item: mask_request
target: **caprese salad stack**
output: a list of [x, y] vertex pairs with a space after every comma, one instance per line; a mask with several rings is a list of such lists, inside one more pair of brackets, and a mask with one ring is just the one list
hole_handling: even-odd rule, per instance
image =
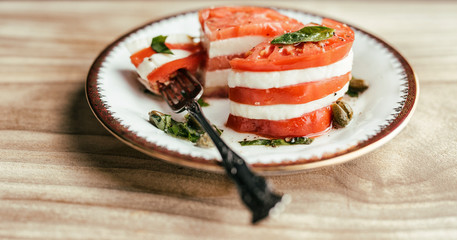
[[171, 79], [178, 69], [183, 68], [189, 70], [192, 74], [196, 74], [200, 67], [203, 55], [201, 46], [199, 42], [195, 42], [193, 38], [185, 34], [173, 34], [166, 36], [159, 35], [153, 38], [140, 38], [125, 44], [131, 55], [130, 60], [135, 67], [139, 76], [138, 79], [147, 89], [154, 93], [159, 94], [159, 83], [166, 83]]
[[204, 78], [205, 90], [204, 95], [208, 97], [227, 97], [228, 90], [227, 83], [228, 74], [230, 70], [229, 60], [239, 57], [244, 57], [245, 53], [258, 44], [274, 36], [288, 32], [297, 30], [304, 26], [303, 24], [272, 9], [257, 7], [220, 7], [204, 9], [199, 12], [199, 19], [201, 26], [203, 48], [207, 51], [203, 77]]
[[299, 31], [287, 34], [265, 41], [251, 49], [245, 58], [235, 58], [230, 61], [231, 71], [228, 79], [230, 106], [230, 113], [227, 125], [236, 131], [253, 133], [270, 137], [291, 137], [306, 136], [311, 137], [321, 135], [331, 128], [332, 112], [330, 105], [343, 96], [347, 90], [351, 76], [353, 54], [351, 49], [354, 38], [354, 31], [346, 25], [329, 19], [323, 19], [322, 24], [309, 24]]

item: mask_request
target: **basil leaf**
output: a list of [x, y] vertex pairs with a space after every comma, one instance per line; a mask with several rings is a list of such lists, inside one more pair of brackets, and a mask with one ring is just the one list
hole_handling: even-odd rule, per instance
[[208, 104], [203, 98], [199, 98], [201, 99], [198, 99], [197, 103], [202, 107], [206, 107], [209, 106], [209, 102]]
[[157, 111], [151, 111], [149, 114], [149, 120], [154, 126], [163, 131], [165, 131], [169, 128], [171, 124], [171, 120], [172, 120], [170, 115], [167, 115]]
[[171, 50], [165, 45], [165, 41], [167, 37], [167, 36], [160, 35], [153, 38], [151, 44], [151, 48], [158, 53], [160, 53], [173, 54]]
[[[180, 122], [175, 120], [171, 118], [171, 115], [165, 114], [158, 111], [151, 111], [149, 114], [149, 122], [159, 129], [168, 134], [172, 136], [188, 140], [194, 143], [199, 143], [205, 135], [205, 131], [201, 127], [199, 123], [192, 117], [189, 115], [185, 115], [185, 122]], [[206, 136], [205, 144], [196, 144], [199, 146], [209, 147], [209, 144], [213, 142]], [[222, 131], [213, 125], [218, 134], [221, 135]]]
[[275, 139], [263, 139], [249, 140], [239, 141], [240, 145], [244, 146], [257, 145], [271, 146], [274, 147], [282, 145], [294, 145], [303, 144], [308, 145], [312, 143], [313, 139], [305, 137], [293, 137], [295, 138]]
[[222, 134], [224, 130], [222, 129], [220, 129], [215, 125], [214, 124], [212, 125], [214, 129], [215, 129], [219, 136], [221, 136], [221, 134]]
[[271, 140], [267, 139], [257, 139], [255, 140], [249, 140], [239, 141], [239, 142], [241, 146], [258, 145], [267, 145], [267, 146], [271, 144]]
[[316, 42], [320, 41], [325, 40], [332, 37], [335, 30], [324, 26], [307, 26], [297, 31], [284, 34], [276, 38], [271, 41], [272, 44], [292, 44], [304, 42]]
[[204, 131], [200, 124], [196, 119], [189, 114], [184, 115], [185, 121], [188, 127], [194, 129], [198, 131]]

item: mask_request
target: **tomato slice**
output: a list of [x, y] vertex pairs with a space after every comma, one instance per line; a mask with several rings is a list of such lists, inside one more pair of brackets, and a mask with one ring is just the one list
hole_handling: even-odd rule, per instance
[[[144, 58], [149, 57], [156, 53], [151, 47], [147, 47], [137, 52], [130, 57], [132, 64], [136, 67], [137, 67], [143, 62]], [[192, 52], [196, 52], [201, 51], [201, 47], [200, 44], [196, 43], [192, 44], [177, 44], [165, 43], [166, 46], [170, 49], [175, 49], [186, 50]]]
[[[188, 70], [192, 73], [195, 73], [200, 66], [201, 62], [203, 58], [203, 52], [200, 43], [164, 43], [171, 50], [175, 49], [185, 50], [191, 52], [191, 55], [164, 64], [158, 67], [148, 74], [147, 78], [149, 82], [150, 90], [155, 91], [158, 89], [157, 82], [164, 82], [168, 81], [171, 75], [180, 68], [184, 68]], [[151, 47], [147, 47], [137, 52], [130, 57], [132, 63], [137, 67], [147, 58], [155, 54], [157, 54]]]
[[309, 42], [292, 45], [276, 45], [270, 44], [271, 40], [263, 42], [255, 47], [247, 53], [247, 57], [243, 58], [237, 58], [230, 61], [231, 66], [234, 70], [253, 71], [277, 71], [308, 68], [313, 67], [325, 66], [338, 61], [345, 57], [349, 52], [352, 46], [354, 39], [354, 31], [348, 26], [330, 19], [323, 19], [322, 25], [328, 27], [335, 29], [335, 35], [329, 39], [317, 42]]
[[303, 24], [294, 19], [281, 14], [273, 9], [268, 8], [243, 6], [241, 7], [220, 7], [204, 9], [199, 12], [199, 20], [203, 30], [211, 42], [212, 41], [233, 38], [242, 36], [253, 35], [272, 37], [283, 33], [286, 31], [294, 31], [300, 29], [303, 25]]
[[261, 89], [256, 89], [241, 87], [229, 88], [229, 100], [243, 104], [256, 105], [293, 104], [302, 104], [319, 99], [336, 92], [343, 88], [351, 79], [351, 74], [349, 71], [347, 74], [323, 80], [298, 84], [279, 88]]
[[207, 59], [206, 67], [206, 71], [212, 71], [217, 70], [228, 69], [230, 68], [230, 64], [229, 61], [234, 58], [244, 57], [246, 55], [243, 53], [241, 54], [236, 54], [228, 56], [220, 56]]
[[300, 137], [304, 136], [311, 137], [315, 137], [324, 134], [331, 128], [332, 116], [331, 106], [329, 106], [304, 114], [302, 117], [284, 120], [276, 121], [260, 119], [250, 119], [230, 114], [227, 122], [227, 126], [238, 132], [249, 133], [254, 133], [262, 136], [275, 138], [294, 137]]
[[130, 57], [132, 64], [136, 67], [137, 67], [145, 60], [143, 59], [151, 56], [156, 53], [152, 48], [148, 47], [149, 48], [145, 48], [137, 52]]
[[200, 51], [196, 53], [191, 55], [187, 57], [179, 59], [166, 63], [155, 69], [155, 70], [148, 74], [148, 80], [151, 86], [159, 82], [164, 82], [168, 81], [171, 75], [179, 69], [184, 68], [188, 70], [194, 75], [199, 67], [203, 55]]

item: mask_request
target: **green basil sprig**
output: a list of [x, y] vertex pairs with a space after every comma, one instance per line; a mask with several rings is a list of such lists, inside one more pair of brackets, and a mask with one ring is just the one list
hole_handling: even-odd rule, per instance
[[185, 122], [178, 122], [171, 118], [171, 115], [166, 114], [156, 111], [151, 111], [149, 114], [149, 120], [154, 126], [168, 134], [173, 136], [182, 138], [187, 139], [192, 142], [196, 142], [200, 138], [201, 132], [200, 130], [190, 126]]
[[160, 35], [153, 38], [151, 43], [151, 47], [155, 52], [160, 53], [173, 54], [173, 52], [165, 45], [165, 41], [167, 37], [167, 36]]
[[239, 141], [240, 145], [244, 146], [257, 145], [261, 145], [274, 147], [282, 145], [294, 145], [303, 144], [308, 145], [312, 143], [313, 139], [305, 137], [293, 137], [295, 138], [275, 139], [263, 139], [249, 140]]
[[[149, 122], [159, 129], [172, 136], [177, 137], [182, 139], [186, 139], [194, 143], [201, 147], [209, 147], [213, 146], [212, 142], [208, 135], [194, 118], [189, 115], [185, 115], [185, 122], [180, 122], [172, 119], [171, 115], [165, 114], [158, 111], [150, 111], [149, 114]], [[214, 124], [213, 127], [217, 132], [220, 136], [224, 130], [219, 129]]]
[[197, 103], [202, 107], [206, 107], [209, 106], [209, 102], [208, 104], [203, 98], [199, 98], [201, 99], [198, 99]]
[[307, 26], [295, 32], [286, 33], [276, 38], [271, 41], [272, 44], [292, 44], [304, 42], [316, 42], [324, 40], [331, 38], [334, 34], [334, 29], [323, 26]]

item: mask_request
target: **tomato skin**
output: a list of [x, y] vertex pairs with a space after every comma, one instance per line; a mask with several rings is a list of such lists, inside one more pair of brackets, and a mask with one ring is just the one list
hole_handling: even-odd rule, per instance
[[346, 56], [352, 47], [354, 39], [354, 33], [352, 29], [346, 25], [330, 19], [323, 19], [322, 25], [335, 29], [335, 35], [329, 39], [317, 42], [309, 42], [290, 45], [276, 45], [270, 44], [271, 39], [258, 45], [248, 52], [247, 57], [243, 58], [237, 58], [230, 61], [230, 64], [233, 69], [243, 71], [278, 71], [309, 68], [314, 67], [325, 66], [337, 62]]
[[157, 68], [153, 72], [149, 73], [147, 77], [150, 85], [156, 84], [158, 82], [165, 82], [169, 80], [170, 75], [177, 71], [178, 69], [183, 68], [188, 69], [193, 75], [199, 67], [201, 61], [203, 57], [203, 55], [200, 51], [187, 57], [175, 60], [164, 64]]
[[254, 133], [262, 136], [275, 138], [294, 137], [303, 137], [301, 136], [313, 137], [321, 135], [327, 132], [331, 128], [332, 122], [332, 113], [330, 105], [312, 112], [304, 114], [302, 117], [284, 120], [276, 121], [260, 119], [250, 119], [230, 114], [226, 125], [236, 131], [246, 133]]
[[[130, 56], [131, 61], [134, 66], [137, 67], [143, 62], [144, 58], [149, 57], [156, 53], [151, 47], [148, 47], [141, 50]], [[201, 51], [201, 47], [200, 43], [190, 44], [177, 44], [165, 43], [165, 44], [170, 50], [175, 49], [186, 50], [192, 52], [197, 52]]]
[[[156, 82], [165, 82], [169, 80], [170, 76], [177, 70], [181, 68], [185, 68], [194, 74], [200, 66], [201, 62], [203, 58], [203, 54], [202, 47], [200, 43], [165, 43], [166, 46], [173, 51], [175, 49], [185, 50], [191, 52], [192, 54], [184, 58], [178, 59], [164, 64], [160, 66], [148, 74], [147, 78], [149, 82], [149, 86], [152, 91], [157, 91], [158, 87]], [[135, 53], [130, 56], [131, 61], [134, 66], [138, 68], [138, 67], [145, 59], [157, 53], [151, 47], [147, 47]]]
[[256, 89], [241, 87], [229, 88], [229, 99], [232, 101], [245, 104], [260, 106], [264, 105], [285, 104], [302, 104], [319, 99], [336, 92], [343, 88], [351, 79], [351, 74], [349, 71], [347, 74], [323, 80], [311, 82], [308, 82], [280, 88], [260, 89]]
[[236, 54], [228, 56], [220, 56], [207, 59], [206, 66], [206, 70], [209, 71], [220, 70], [224, 69], [228, 69], [230, 68], [230, 64], [229, 61], [234, 58], [244, 57], [245, 54], [243, 53], [241, 54]]
[[137, 67], [143, 62], [144, 58], [149, 57], [156, 53], [152, 48], [148, 47], [141, 50], [130, 56], [131, 61], [134, 66]]
[[192, 52], [197, 52], [201, 51], [202, 47], [200, 43], [195, 43], [191, 44], [187, 43], [165, 43], [166, 46], [170, 49], [175, 49], [186, 50]]
[[268, 36], [274, 37], [285, 32], [294, 31], [300, 29], [303, 25], [303, 24], [294, 19], [288, 17], [270, 8], [254, 7], [241, 6], [239, 7], [220, 7], [204, 9], [199, 11], [199, 20], [203, 30], [208, 37], [210, 41], [214, 41], [219, 40], [249, 35]]

